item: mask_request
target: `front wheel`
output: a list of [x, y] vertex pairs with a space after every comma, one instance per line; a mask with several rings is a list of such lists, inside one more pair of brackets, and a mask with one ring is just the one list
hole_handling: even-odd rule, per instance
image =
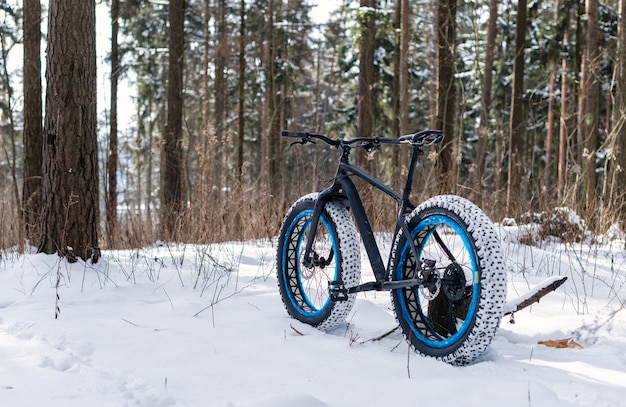
[[294, 318], [324, 331], [328, 331], [344, 322], [354, 303], [356, 294], [351, 294], [343, 301], [334, 301], [329, 297], [329, 281], [342, 281], [345, 287], [356, 286], [360, 280], [360, 248], [355, 227], [346, 208], [338, 202], [327, 203], [320, 217], [312, 249], [313, 266], [307, 267], [304, 263], [304, 255], [308, 234], [311, 229], [311, 221], [314, 210], [317, 194], [311, 194], [301, 198], [292, 205], [283, 222], [279, 236], [277, 254], [277, 276], [279, 289], [282, 300], [289, 314]]
[[394, 241], [393, 262], [391, 271], [393, 280], [419, 279], [425, 282], [419, 286], [392, 290], [392, 300], [397, 319], [405, 336], [417, 352], [456, 365], [462, 365], [470, 363], [483, 353], [495, 335], [500, 322], [506, 298], [506, 273], [499, 239], [491, 222], [479, 208], [469, 201], [457, 196], [437, 196], [426, 201], [412, 212], [407, 221], [415, 249], [414, 253], [404, 233], [399, 232]]

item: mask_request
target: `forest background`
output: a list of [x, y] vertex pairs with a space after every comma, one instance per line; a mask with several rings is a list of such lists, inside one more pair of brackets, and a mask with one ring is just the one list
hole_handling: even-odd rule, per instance
[[[39, 251], [97, 259], [100, 248], [142, 247], [160, 240], [207, 242], [275, 237], [286, 208], [299, 196], [318, 189], [332, 177], [335, 152], [319, 145], [291, 149], [279, 136], [282, 129], [300, 130], [340, 137], [364, 136], [395, 137], [426, 128], [444, 129], [446, 140], [440, 148], [427, 152], [416, 181], [415, 201], [440, 193], [453, 193], [471, 198], [494, 220], [544, 221], [565, 206], [580, 214], [592, 231], [602, 232], [615, 224], [626, 227], [626, 51], [625, 0], [485, 1], [440, 0], [435, 2], [368, 0], [338, 2], [327, 22], [312, 21], [313, 2], [302, 0], [113, 0], [96, 2], [109, 13], [95, 13], [96, 1], [50, 0], [46, 5], [37, 0], [0, 0], [0, 29], [2, 49], [0, 68], [1, 147], [0, 152], [0, 247], [37, 246]], [[403, 177], [408, 151], [396, 147], [356, 159], [370, 171], [396, 187]], [[107, 103], [96, 110], [96, 34], [108, 16], [110, 52], [102, 62], [110, 66]], [[378, 230], [387, 230], [396, 212], [376, 209], [390, 203], [366, 190], [363, 195]], [[118, 105], [120, 81], [130, 85], [132, 105]], [[21, 47], [25, 51], [21, 67], [8, 63]], [[118, 115], [132, 118], [120, 126]]]

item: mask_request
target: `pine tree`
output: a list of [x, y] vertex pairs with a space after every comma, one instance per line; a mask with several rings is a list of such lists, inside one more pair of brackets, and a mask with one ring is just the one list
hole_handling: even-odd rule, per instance
[[41, 41], [41, 5], [40, 0], [24, 0], [24, 7], [24, 108], [24, 129], [23, 133], [24, 147], [24, 178], [22, 200], [26, 237], [35, 243], [40, 236], [40, 231], [42, 192], [42, 151], [43, 147], [42, 118], [42, 93], [40, 45]]
[[106, 234], [109, 246], [114, 248], [115, 244], [117, 229], [117, 182], [118, 160], [118, 120], [117, 116], [118, 94], [118, 84], [120, 73], [120, 67], [118, 45], [118, 37], [120, 13], [120, 5], [119, 0], [112, 0], [111, 9], [111, 95], [109, 147], [107, 166], [107, 178], [106, 217]]
[[182, 136], [183, 112], [183, 65], [185, 0], [172, 0], [169, 4], [169, 54], [167, 100], [167, 123], [165, 128], [162, 155], [161, 182], [161, 218], [164, 237], [169, 239], [178, 237], [178, 229], [185, 206], [184, 197], [184, 186]]
[[438, 80], [437, 103], [437, 121], [436, 128], [443, 130], [445, 137], [439, 156], [439, 193], [445, 194], [454, 193], [456, 181], [455, 172], [455, 156], [458, 145], [458, 138], [455, 127], [456, 115], [456, 93], [454, 77], [455, 69], [456, 27], [457, 0], [440, 0], [438, 11]]
[[52, 253], [57, 252], [71, 261], [79, 257], [85, 260], [97, 261], [100, 255], [98, 243], [98, 170], [96, 125], [97, 121], [96, 100], [95, 0], [85, 0], [78, 2], [70, 0], [51, 0], [49, 7], [48, 39], [46, 73], [46, 111], [44, 127], [44, 145], [42, 239], [39, 246], [39, 252]]
[[612, 205], [610, 209], [614, 211], [622, 229], [626, 229], [626, 178], [625, 174], [626, 170], [626, 0], [619, 0], [618, 23], [618, 36], [616, 70], [616, 81], [615, 102], [613, 122], [613, 129], [610, 136], [610, 141], [612, 160], [609, 173], [609, 182], [610, 188], [607, 195], [605, 201]]
[[599, 5], [597, 0], [586, 0], [586, 29], [587, 33], [582, 63], [579, 100], [578, 125], [579, 138], [584, 146], [584, 151], [582, 156], [584, 189], [583, 194], [583, 212], [590, 222], [596, 209], [596, 190], [597, 186], [596, 167], [596, 155], [598, 148], [598, 137], [600, 92], [598, 79], [599, 71], [599, 54], [598, 39], [599, 35], [598, 22]]
[[506, 206], [508, 216], [515, 216], [520, 213], [521, 195], [521, 178], [523, 162], [522, 149], [522, 144], [525, 132], [523, 105], [524, 77], [526, 29], [527, 23], [527, 5], [526, 0], [519, 0], [517, 7], [514, 66], [511, 104], [511, 115], [509, 129], [510, 141], [509, 145], [508, 168], [507, 199]]

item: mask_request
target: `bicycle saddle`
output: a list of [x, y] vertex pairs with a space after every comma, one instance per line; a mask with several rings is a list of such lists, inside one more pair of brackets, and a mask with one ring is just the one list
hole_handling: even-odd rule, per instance
[[435, 144], [439, 144], [444, 138], [444, 133], [439, 130], [432, 130], [428, 129], [416, 133], [403, 136], [398, 139], [402, 142], [408, 142], [414, 145], [421, 146], [427, 146]]

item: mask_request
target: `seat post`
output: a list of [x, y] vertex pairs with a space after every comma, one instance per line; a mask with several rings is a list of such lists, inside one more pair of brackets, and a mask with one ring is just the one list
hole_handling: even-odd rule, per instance
[[403, 191], [402, 199], [403, 201], [403, 206], [409, 200], [412, 190], [412, 186], [414, 178], [414, 173], [420, 156], [424, 154], [423, 150], [417, 145], [413, 145], [412, 153], [405, 185]]

